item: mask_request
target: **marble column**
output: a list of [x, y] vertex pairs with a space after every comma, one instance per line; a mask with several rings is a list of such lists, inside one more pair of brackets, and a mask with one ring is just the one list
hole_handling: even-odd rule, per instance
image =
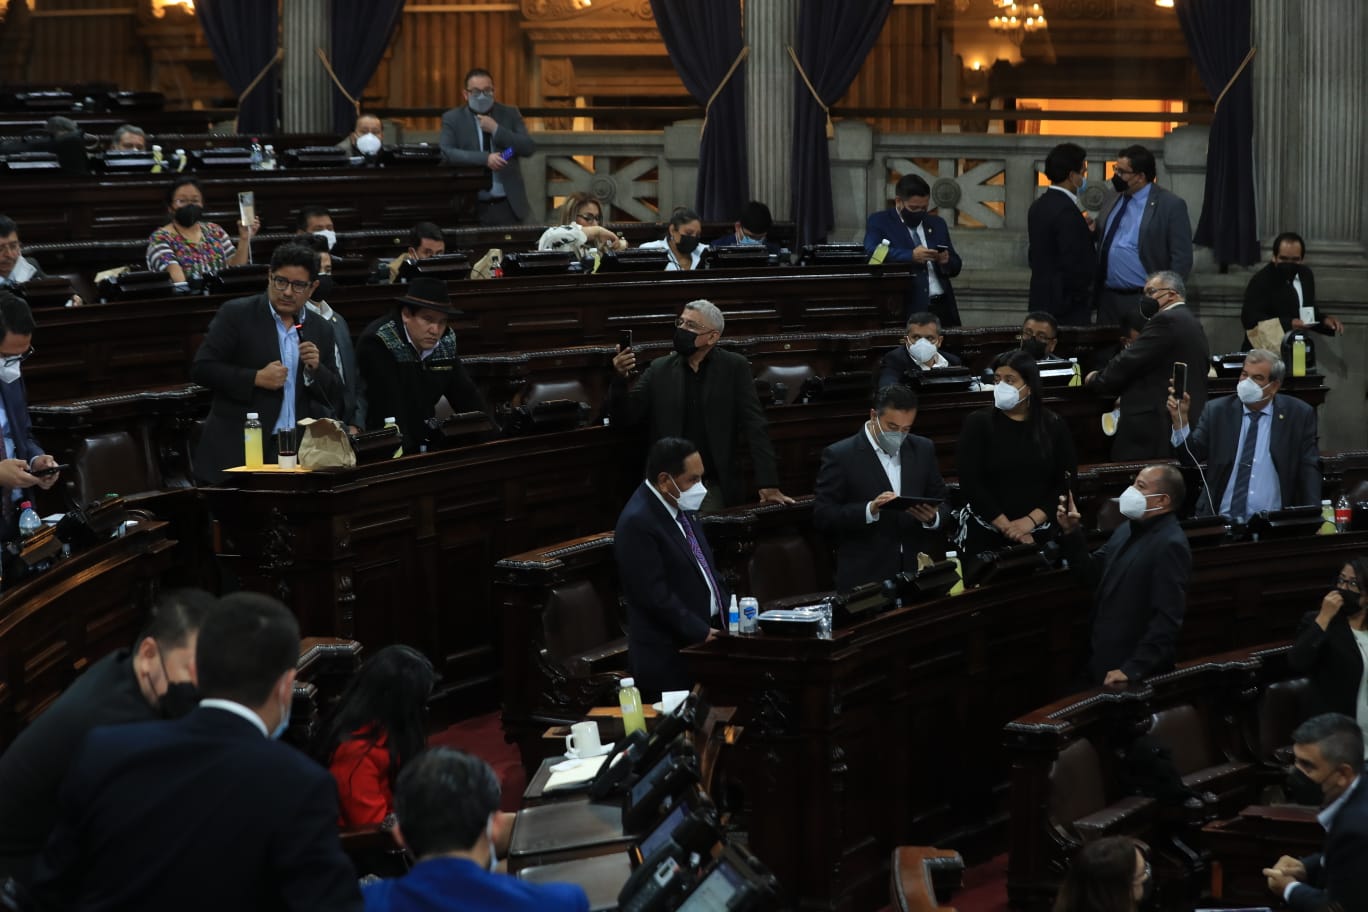
[[1266, 245], [1279, 231], [1295, 231], [1305, 237], [1319, 264], [1334, 262], [1362, 264], [1368, 209], [1368, 189], [1362, 151], [1368, 136], [1368, 116], [1361, 101], [1368, 87], [1368, 61], [1363, 52], [1368, 22], [1368, 7], [1360, 0], [1305, 0], [1299, 4], [1279, 0], [1253, 0], [1252, 40], [1258, 51], [1254, 62], [1255, 175], [1260, 237]]
[[329, 133], [333, 131], [332, 116], [333, 83], [316, 52], [319, 47], [331, 57], [329, 24], [331, 0], [288, 0], [283, 6], [282, 34], [285, 55], [282, 67], [283, 128], [285, 132]]
[[799, 0], [744, 0], [744, 41], [751, 48], [746, 63], [746, 144], [751, 198], [767, 203], [776, 221], [792, 218], [791, 183], [793, 88], [798, 78], [787, 48], [795, 42]]

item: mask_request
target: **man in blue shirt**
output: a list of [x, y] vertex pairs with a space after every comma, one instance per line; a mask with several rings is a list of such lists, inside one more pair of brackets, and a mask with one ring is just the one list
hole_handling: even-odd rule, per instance
[[1104, 205], [1097, 222], [1098, 272], [1095, 284], [1099, 324], [1118, 324], [1121, 310], [1137, 306], [1147, 276], [1159, 271], [1172, 271], [1185, 279], [1192, 267], [1192, 233], [1186, 205], [1181, 197], [1155, 184], [1156, 164], [1153, 154], [1143, 146], [1133, 145], [1118, 152], [1111, 183], [1118, 194]]
[[364, 886], [363, 891], [366, 912], [430, 912], [442, 910], [518, 912], [588, 912], [589, 902], [582, 888], [569, 884], [531, 884], [492, 870], [495, 864], [491, 835], [500, 801], [500, 785], [492, 769], [480, 759], [453, 749], [437, 747], [425, 750], [403, 768], [395, 785], [395, 837], [416, 859], [415, 867], [402, 877]]

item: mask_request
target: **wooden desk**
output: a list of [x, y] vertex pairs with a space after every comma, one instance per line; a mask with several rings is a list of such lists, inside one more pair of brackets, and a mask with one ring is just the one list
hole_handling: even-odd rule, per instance
[[1269, 892], [1262, 870], [1284, 855], [1300, 858], [1320, 851], [1325, 842], [1325, 831], [1316, 818], [1316, 809], [1293, 805], [1256, 805], [1243, 809], [1237, 817], [1212, 823], [1202, 830], [1213, 857], [1211, 893], [1224, 902], [1253, 906], [1271, 905], [1274, 899]]

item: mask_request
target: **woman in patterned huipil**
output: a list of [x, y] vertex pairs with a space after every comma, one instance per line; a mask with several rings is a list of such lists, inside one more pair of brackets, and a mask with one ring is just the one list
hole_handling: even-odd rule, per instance
[[203, 193], [197, 180], [188, 177], [177, 179], [167, 191], [166, 201], [173, 220], [151, 234], [145, 259], [150, 270], [167, 272], [174, 283], [196, 282], [227, 267], [248, 264], [250, 256], [250, 239], [259, 230], [260, 220], [254, 217], [251, 225], [238, 224], [238, 243], [234, 243], [226, 231], [215, 223], [203, 220]]

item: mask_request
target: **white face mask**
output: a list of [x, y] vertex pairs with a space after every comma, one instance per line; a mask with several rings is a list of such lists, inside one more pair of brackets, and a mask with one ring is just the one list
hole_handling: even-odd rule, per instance
[[1157, 494], [1146, 495], [1133, 485], [1126, 489], [1118, 499], [1120, 512], [1129, 519], [1136, 520], [1142, 519], [1146, 513], [1159, 508], [1149, 508], [1146, 503], [1149, 496], [1161, 496]]
[[911, 355], [918, 363], [923, 364], [929, 363], [936, 357], [938, 350], [935, 344], [924, 338], [919, 338], [908, 347]]
[[0, 382], [7, 384], [11, 384], [19, 380], [21, 376], [21, 363], [14, 363], [12, 364], [0, 364]]
[[367, 133], [357, 137], [355, 144], [358, 151], [365, 155], [372, 155], [380, 151], [382, 144], [380, 138], [371, 133]]
[[708, 491], [701, 480], [686, 491], [681, 491], [671, 476], [671, 483], [675, 486], [677, 494], [677, 505], [679, 509], [688, 512], [694, 512], [700, 509]]
[[331, 229], [325, 229], [312, 232], [317, 236], [323, 237], [327, 242], [329, 252], [333, 249], [337, 240], [337, 236], [335, 231]]
[[1264, 391], [1267, 387], [1262, 387], [1249, 378], [1244, 378], [1237, 383], [1236, 393], [1241, 402], [1248, 405], [1256, 404], [1265, 398]]
[[1000, 382], [994, 385], [994, 404], [999, 410], [1007, 411], [1016, 407], [1021, 401], [1020, 391], [1015, 387], [1005, 382]]

